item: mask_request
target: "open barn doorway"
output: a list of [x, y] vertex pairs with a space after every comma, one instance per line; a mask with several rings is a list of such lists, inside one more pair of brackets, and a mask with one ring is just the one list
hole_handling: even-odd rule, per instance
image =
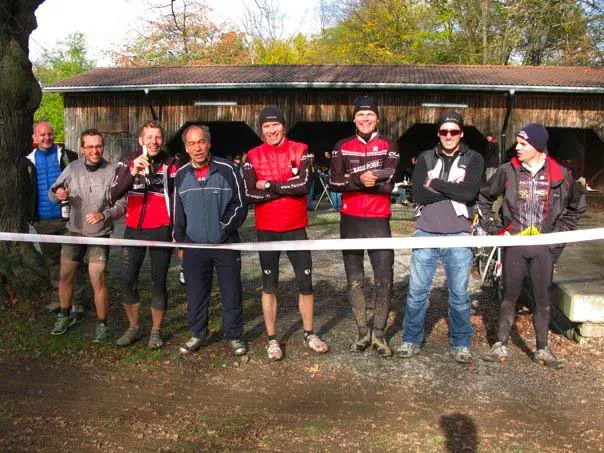
[[168, 151], [172, 154], [186, 155], [185, 150], [181, 137], [182, 132], [190, 125], [195, 124], [208, 126], [211, 134], [211, 149], [212, 155], [230, 159], [237, 154], [243, 154], [254, 147], [259, 145], [261, 141], [257, 134], [244, 122], [215, 122], [193, 121], [186, 121], [167, 144]]
[[604, 143], [593, 130], [589, 129], [567, 128], [547, 127], [550, 137], [548, 143], [548, 150], [551, 156], [565, 166], [573, 171], [573, 175], [577, 178], [584, 176], [589, 182], [599, 171], [601, 174], [604, 166]]
[[315, 155], [315, 166], [329, 167], [329, 158], [325, 156], [325, 152], [331, 152], [338, 141], [354, 134], [355, 130], [354, 122], [297, 122], [288, 134], [289, 139], [307, 144], [310, 151]]

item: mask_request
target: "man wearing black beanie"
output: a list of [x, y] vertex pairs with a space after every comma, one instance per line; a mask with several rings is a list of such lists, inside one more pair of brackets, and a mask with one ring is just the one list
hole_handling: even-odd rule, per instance
[[[330, 177], [330, 190], [342, 193], [342, 201], [340, 227], [340, 238], [366, 238], [391, 237], [390, 222], [390, 198], [394, 185], [393, 176], [399, 160], [399, 155], [395, 144], [377, 132], [379, 119], [378, 104], [373, 96], [360, 96], [355, 100], [354, 111], [355, 135], [344, 139], [337, 143], [332, 153]], [[376, 288], [375, 295], [375, 313], [373, 319], [373, 333], [367, 322], [366, 305], [364, 293], [364, 250], [345, 250], [342, 252], [346, 272], [349, 300], [352, 306], [358, 331], [357, 339], [351, 345], [351, 352], [361, 352], [371, 345], [381, 357], [390, 357], [392, 352], [384, 335], [392, 296], [394, 254], [393, 250], [369, 250], [368, 253], [373, 271]]]
[[[285, 119], [282, 110], [274, 106], [267, 106], [258, 114], [264, 143], [249, 151], [243, 171], [245, 193], [247, 202], [255, 205], [255, 222], [259, 241], [307, 240], [307, 236], [305, 228], [308, 222], [307, 211], [307, 195], [312, 182], [311, 175], [313, 156], [309, 151], [307, 145], [289, 140], [285, 135]], [[328, 351], [328, 346], [313, 330], [313, 314], [314, 300], [312, 282], [312, 260], [310, 250], [297, 250], [287, 252], [295, 274], [299, 293], [299, 306], [304, 332], [303, 344], [317, 353], [324, 353]], [[283, 353], [276, 337], [277, 295], [280, 251], [259, 252], [260, 263], [262, 270], [262, 306], [268, 338], [267, 355], [270, 360], [282, 360]]]
[[[535, 235], [545, 233], [574, 230], [587, 208], [584, 190], [580, 184], [574, 180], [570, 171], [560, 165], [545, 152], [549, 134], [543, 125], [533, 122], [523, 128], [517, 135], [516, 156], [497, 170], [480, 192], [478, 202], [483, 228], [491, 234]], [[507, 344], [515, 318], [515, 306], [521, 292], [526, 271], [530, 273], [535, 305], [533, 322], [536, 333], [536, 350], [533, 359], [537, 363], [556, 368], [563, 368], [563, 362], [556, 357], [548, 345], [548, 331], [551, 302], [549, 295], [554, 265], [565, 245], [552, 247], [545, 245], [529, 246], [505, 247], [503, 254], [503, 269], [504, 299], [501, 304], [499, 321], [498, 340], [486, 356], [484, 360], [504, 362], [509, 355]], [[502, 194], [503, 199], [498, 216], [493, 211], [493, 202]]]
[[[412, 178], [413, 199], [417, 206], [416, 237], [433, 237], [436, 243], [441, 236], [455, 237], [470, 235], [473, 210], [483, 172], [483, 157], [463, 142], [463, 118], [457, 112], [447, 111], [439, 118], [436, 131], [439, 141], [436, 147], [420, 153]], [[430, 289], [438, 264], [442, 261], [447, 276], [449, 315], [450, 354], [458, 363], [470, 363], [473, 358], [470, 350], [473, 331], [470, 317], [471, 307], [468, 291], [469, 277], [473, 255], [471, 248], [434, 248], [416, 249], [412, 251], [409, 288], [404, 318], [402, 343], [398, 350], [398, 357], [410, 358], [419, 353], [425, 337], [424, 323]]]

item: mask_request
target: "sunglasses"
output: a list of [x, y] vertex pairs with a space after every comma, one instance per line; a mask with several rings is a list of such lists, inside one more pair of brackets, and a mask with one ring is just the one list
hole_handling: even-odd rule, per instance
[[456, 130], [446, 129], [442, 129], [444, 130], [439, 130], [438, 132], [441, 137], [445, 137], [449, 134], [453, 137], [459, 136], [461, 134], [461, 130], [457, 129]]

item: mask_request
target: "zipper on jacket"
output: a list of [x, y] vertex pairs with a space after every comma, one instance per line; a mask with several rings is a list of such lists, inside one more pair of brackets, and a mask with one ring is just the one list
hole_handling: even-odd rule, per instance
[[141, 213], [139, 218], [139, 222], [137, 228], [138, 229], [142, 229], [143, 221], [146, 211], [147, 204], [148, 192], [149, 189], [146, 183], [145, 190], [142, 207], [141, 209]]
[[531, 177], [530, 184], [530, 194], [531, 192], [530, 200], [529, 223], [529, 231], [532, 236], [534, 221], [535, 209], [536, 205], [535, 194], [535, 179], [536, 175]]

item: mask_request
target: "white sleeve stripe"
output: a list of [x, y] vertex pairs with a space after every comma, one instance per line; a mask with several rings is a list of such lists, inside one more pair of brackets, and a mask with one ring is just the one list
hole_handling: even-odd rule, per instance
[[215, 162], [216, 164], [221, 165], [228, 167], [231, 171], [234, 180], [237, 187], [237, 193], [239, 204], [235, 209], [232, 216], [223, 225], [227, 226], [233, 221], [237, 214], [237, 210], [243, 209], [243, 204], [242, 191], [238, 180], [235, 173], [235, 169], [230, 165], [216, 161]]

